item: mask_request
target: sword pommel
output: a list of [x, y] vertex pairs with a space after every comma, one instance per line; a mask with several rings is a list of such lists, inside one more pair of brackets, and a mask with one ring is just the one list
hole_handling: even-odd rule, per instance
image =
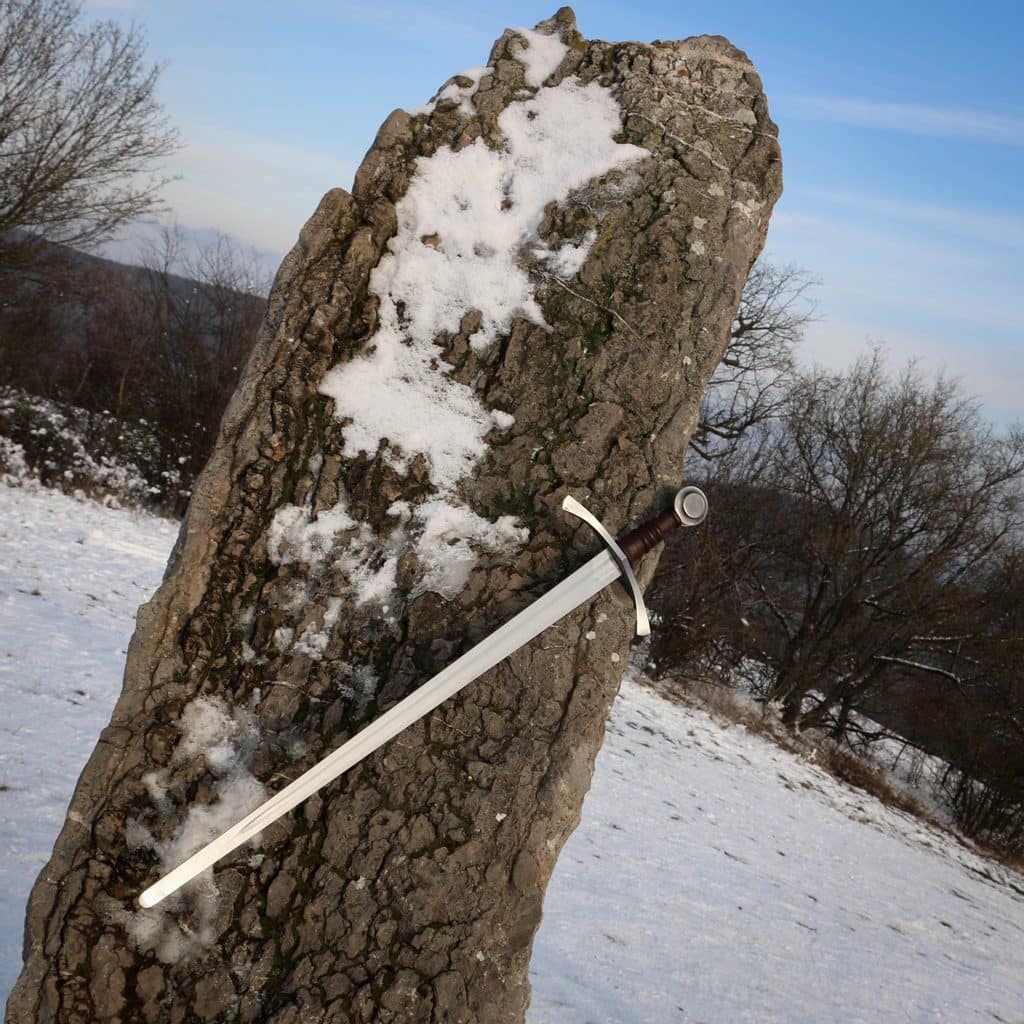
[[673, 508], [642, 524], [619, 540], [619, 545], [632, 567], [636, 567], [641, 558], [660, 543], [679, 526], [695, 526], [704, 521], [708, 512], [707, 498], [698, 487], [688, 486], [681, 489], [675, 496]]

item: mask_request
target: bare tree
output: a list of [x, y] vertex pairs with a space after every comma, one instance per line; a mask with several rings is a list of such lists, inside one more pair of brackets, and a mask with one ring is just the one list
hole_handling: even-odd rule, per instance
[[808, 272], [794, 265], [777, 266], [760, 258], [754, 265], [745, 283], [739, 308], [731, 327], [729, 345], [702, 400], [699, 423], [690, 443], [691, 450], [705, 460], [717, 458], [734, 449], [746, 432], [778, 415], [796, 368], [794, 350], [802, 339], [804, 327], [815, 320], [815, 305], [807, 293], [820, 282]]
[[758, 647], [758, 637], [747, 627], [749, 598], [746, 582], [760, 553], [760, 541], [755, 520], [767, 512], [768, 497], [732, 456], [726, 454], [709, 461], [702, 484], [711, 497], [714, 512], [702, 526], [699, 537], [690, 533], [671, 536], [648, 594], [649, 604], [659, 617], [659, 626], [651, 635], [650, 668], [659, 674], [697, 673], [706, 678], [736, 679], [747, 659], [764, 662], [768, 654]]
[[173, 452], [183, 479], [191, 480], [207, 460], [222, 415], [255, 338], [266, 304], [259, 292], [258, 259], [223, 236], [194, 251], [188, 250], [178, 229], [168, 229], [141, 256], [142, 269], [128, 281], [121, 275], [99, 281], [103, 290], [91, 303], [85, 351], [99, 371], [91, 404], [114, 411], [118, 416], [142, 417], [152, 424], [168, 452]]
[[1020, 853], [1024, 852], [1024, 605], [1024, 549], [1010, 544], [985, 571], [964, 582], [961, 603], [948, 622], [914, 637], [900, 665], [904, 679], [901, 695], [937, 694], [941, 710], [929, 731], [938, 733], [937, 750], [947, 762], [940, 780], [940, 790], [963, 832]]
[[144, 38], [137, 26], [125, 31], [109, 20], [86, 25], [79, 0], [0, 0], [0, 269], [24, 262], [38, 238], [84, 247], [108, 237], [118, 226], [158, 207], [160, 189], [169, 180], [153, 170], [158, 161], [178, 148], [177, 133], [169, 127], [155, 94], [160, 68], [144, 62]]
[[[949, 639], [969, 630], [975, 650], [982, 644], [979, 621], [963, 621], [968, 584], [991, 573], [1022, 524], [1023, 431], [997, 436], [956, 382], [941, 376], [929, 383], [911, 364], [894, 381], [877, 350], [844, 373], [799, 373], [777, 420], [746, 436], [742, 445], [719, 461], [709, 484], [717, 513], [699, 552], [668, 552], [655, 606], [675, 625], [674, 649], [717, 662], [753, 657], [765, 668], [764, 696], [782, 703], [785, 722], [803, 727], [826, 725], [841, 733], [848, 714], [908, 672], [925, 672], [950, 682], [963, 681], [966, 645]], [[662, 640], [660, 657], [672, 656], [672, 646]]]
[[146, 270], [137, 299], [139, 307], [135, 328], [145, 339], [147, 380], [138, 381], [138, 389], [151, 407], [143, 412], [161, 425], [161, 434], [176, 440], [187, 476], [191, 477], [201, 469], [212, 447], [219, 422], [253, 343], [266, 306], [259, 294], [258, 259], [223, 235], [197, 249], [188, 249], [178, 229], [167, 229], [141, 260]]
[[[754, 477], [773, 490], [776, 504], [751, 581], [758, 616], [775, 637], [774, 680], [770, 695], [783, 702], [787, 722], [818, 725], [832, 707], [851, 707], [882, 682], [888, 671], [905, 659], [910, 646], [958, 603], [960, 583], [983, 569], [1021, 525], [1021, 479], [1024, 474], [1024, 433], [997, 436], [956, 382], [941, 376], [928, 384], [911, 364], [893, 381], [878, 350], [844, 374], [813, 373], [800, 377], [775, 436], [759, 451]], [[805, 700], [816, 693], [809, 710]]]

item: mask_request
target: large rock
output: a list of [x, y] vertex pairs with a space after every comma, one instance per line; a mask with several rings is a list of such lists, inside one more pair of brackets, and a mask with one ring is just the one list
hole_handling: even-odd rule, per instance
[[558, 508], [570, 491], [616, 531], [659, 509], [677, 483], [701, 393], [722, 353], [747, 270], [760, 249], [780, 183], [779, 148], [758, 77], [745, 55], [718, 36], [647, 45], [583, 40], [566, 8], [534, 32], [506, 31], [483, 69], [456, 76], [425, 109], [391, 114], [358, 172], [353, 192], [328, 192], [279, 271], [264, 327], [187, 516], [163, 586], [140, 612], [121, 698], [78, 785], [65, 827], [29, 901], [24, 971], [9, 1003], [7, 1021], [507, 1022], [521, 1020], [529, 997], [527, 966], [544, 890], [562, 844], [576, 824], [631, 638], [631, 607], [621, 588], [612, 587], [274, 826], [168, 905], [140, 913], [133, 900], [159, 873], [307, 767], [593, 553], [599, 542]]

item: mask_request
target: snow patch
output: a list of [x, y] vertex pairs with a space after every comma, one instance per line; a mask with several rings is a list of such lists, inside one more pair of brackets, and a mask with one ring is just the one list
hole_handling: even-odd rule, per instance
[[[619, 107], [607, 88], [570, 79], [507, 107], [497, 120], [505, 148], [490, 148], [481, 138], [457, 152], [446, 146], [417, 160], [413, 179], [396, 208], [398, 230], [370, 280], [370, 291], [380, 299], [378, 327], [365, 354], [327, 372], [319, 390], [333, 400], [335, 415], [343, 421], [343, 454], [376, 453], [384, 442], [384, 458], [402, 474], [416, 455], [426, 458], [437, 497], [413, 511], [397, 510], [418, 538], [416, 546], [424, 571], [416, 592], [432, 590], [451, 598], [463, 587], [476, 560], [473, 545], [491, 552], [506, 550], [528, 538], [509, 516], [490, 524], [465, 508], [455, 496], [458, 482], [472, 471], [487, 449], [486, 437], [494, 428], [509, 429], [515, 420], [508, 413], [486, 410], [470, 387], [454, 379], [434, 339], [458, 331], [467, 315], [476, 310], [481, 319], [469, 342], [481, 354], [518, 316], [547, 327], [521, 256], [535, 238], [546, 206], [598, 177], [649, 155], [644, 149], [613, 140], [621, 127]], [[381, 542], [364, 526], [341, 558], [355, 585], [358, 603], [385, 602], [394, 587], [400, 548], [397, 542]], [[309, 513], [288, 509], [278, 512], [269, 542], [272, 558], [323, 556], [341, 533], [357, 526], [341, 504], [322, 529], [309, 522]], [[527, 78], [539, 86], [565, 55], [565, 47], [557, 38], [525, 30]], [[555, 273], [572, 277], [582, 265], [597, 235], [590, 234], [579, 245], [568, 244], [547, 257]]]
[[666, 701], [626, 672], [613, 707], [580, 824], [565, 845], [550, 881], [530, 968], [533, 991], [528, 1024], [557, 1024], [752, 1021], [774, 1024], [903, 1020], [956, 1022], [1019, 1021], [1022, 1002], [1024, 905], [1018, 874], [978, 857], [956, 841], [836, 780], [811, 763], [744, 729], [717, 722], [705, 712]]
[[511, 414], [498, 410], [491, 410], [491, 416], [498, 428], [502, 430], [508, 430], [515, 424], [515, 417]]
[[443, 332], [457, 333], [465, 315], [476, 309], [483, 315], [473, 343], [482, 347], [510, 328], [514, 316], [545, 324], [528, 275], [519, 262], [522, 247], [535, 236], [546, 206], [616, 167], [648, 155], [646, 150], [613, 141], [621, 126], [618, 105], [607, 89], [570, 79], [525, 101], [511, 104], [498, 119], [507, 149], [492, 150], [481, 139], [457, 152], [444, 145], [430, 158], [419, 157], [410, 187], [397, 206], [398, 231], [371, 277], [370, 290], [380, 298], [379, 326], [371, 341], [372, 352], [329, 370], [319, 390], [334, 400], [337, 417], [351, 420], [343, 429], [345, 456], [374, 453], [385, 438], [393, 445], [386, 457], [401, 472], [416, 453], [428, 459], [433, 483], [446, 495], [486, 452], [485, 438], [494, 421], [469, 387], [451, 378], [434, 339]]
[[237, 710], [229, 712], [224, 702], [218, 698], [200, 697], [191, 702], [182, 712], [179, 725], [182, 735], [173, 758], [173, 763], [180, 764], [202, 755], [211, 771], [221, 777], [229, 773], [238, 762], [241, 750], [254, 747], [259, 734], [254, 717], [248, 712]]
[[517, 526], [515, 517], [506, 515], [492, 521], [479, 516], [467, 508], [454, 506], [443, 501], [428, 501], [417, 508], [417, 517], [423, 525], [423, 531], [416, 545], [416, 552], [422, 566], [422, 577], [413, 595], [431, 590], [450, 600], [463, 589], [477, 560], [475, 547], [493, 554], [511, 551], [528, 540], [528, 529]]
[[398, 527], [382, 543], [369, 527], [363, 524], [358, 535], [339, 557], [336, 564], [344, 571], [351, 586], [357, 606], [374, 603], [381, 604], [386, 603], [395, 587], [398, 561], [407, 536], [404, 528]]
[[[1019, 875], [821, 773], [817, 768], [740, 727], [725, 728], [702, 712], [667, 702], [627, 676], [613, 708], [580, 825], [570, 838], [553, 873], [531, 964], [530, 1024], [580, 1024], [594, 1020], [663, 1024], [669, 1007], [680, 1021], [838, 1022], [904, 1020], [978, 1024], [1019, 1020], [1024, 972], [1024, 902]], [[155, 590], [177, 531], [176, 523], [75, 501], [58, 492], [0, 487], [0, 698], [5, 712], [0, 731], [0, 823], [0, 1004], [5, 1000], [20, 968], [25, 905], [30, 885], [47, 862], [78, 776], [118, 697], [135, 608]], [[150, 941], [170, 960], [195, 947], [176, 924]], [[127, 822], [126, 842], [149, 846], [146, 827]], [[365, 670], [345, 683], [372, 692], [373, 672]]]
[[294, 637], [294, 628], [281, 626], [274, 630], [272, 641], [274, 647], [279, 652], [283, 653], [287, 651], [291, 648]]
[[517, 28], [512, 30], [526, 41], [526, 49], [512, 54], [525, 68], [525, 78], [528, 85], [539, 88], [544, 82], [558, 67], [568, 52], [568, 48], [556, 34], [545, 34], [533, 29]]
[[597, 232], [592, 230], [586, 234], [579, 244], [567, 243], [556, 250], [537, 249], [533, 252], [537, 257], [545, 260], [552, 273], [560, 279], [568, 280], [574, 277], [582, 268], [597, 238]]
[[[139, 821], [130, 822], [125, 836], [130, 848], [149, 847], [158, 854], [161, 875], [177, 866], [263, 802], [268, 796], [263, 784], [248, 770], [260, 735], [254, 714], [244, 709], [230, 707], [219, 697], [199, 697], [186, 706], [179, 719], [180, 738], [170, 761], [174, 768], [201, 756], [214, 777], [216, 798], [212, 804], [193, 804], [170, 838], [157, 841]], [[140, 949], [153, 952], [162, 963], [172, 963], [197, 954], [215, 942], [214, 923], [217, 915], [219, 894], [211, 868], [179, 894], [150, 909], [130, 911], [120, 907], [112, 913]], [[172, 807], [167, 791], [168, 769], [147, 774], [142, 780], [161, 817], [167, 815]], [[193, 910], [188, 925], [178, 919], [175, 911]]]
[[458, 102], [460, 112], [466, 116], [472, 116], [475, 112], [472, 100], [478, 90], [483, 75], [494, 70], [488, 66], [466, 68], [450, 79], [429, 103], [408, 111], [412, 116], [430, 115], [441, 101], [452, 100]]
[[[393, 532], [386, 543], [382, 544], [366, 524], [357, 522], [348, 512], [345, 502], [341, 501], [333, 508], [319, 512], [315, 517], [310, 506], [283, 505], [275, 514], [267, 533], [268, 556], [275, 565], [295, 563], [311, 566], [334, 566], [343, 570], [352, 586], [356, 605], [384, 599], [394, 587], [400, 543], [406, 538], [401, 528]], [[309, 596], [305, 588], [286, 597], [285, 606], [292, 614], [298, 615]], [[283, 636], [282, 627], [277, 630], [282, 636], [276, 644], [282, 651], [291, 645], [292, 638]], [[334, 606], [333, 621], [337, 620], [341, 602]], [[313, 647], [313, 639], [310, 635], [309, 649]]]
[[[492, 522], [463, 507], [436, 498], [413, 508], [404, 502], [396, 502], [388, 511], [404, 520], [383, 542], [365, 524], [359, 525], [357, 534], [338, 547], [338, 533], [330, 526], [319, 532], [314, 527], [331, 513], [322, 513], [312, 524], [306, 520], [309, 511], [290, 507], [278, 513], [285, 525], [271, 528], [273, 534], [290, 534], [290, 540], [271, 539], [268, 545], [280, 561], [303, 561], [312, 564], [325, 563], [344, 571], [357, 607], [371, 603], [386, 604], [395, 589], [398, 561], [410, 540], [410, 528], [416, 537], [413, 545], [421, 567], [421, 576], [413, 595], [431, 590], [451, 600], [464, 586], [481, 550], [493, 554], [510, 551], [528, 539], [528, 529], [518, 526], [514, 517], [505, 515]], [[275, 647], [320, 658], [327, 644], [329, 631], [340, 615], [341, 599], [331, 599], [325, 623], [327, 633], [308, 626], [293, 649], [293, 629], [279, 626], [274, 637]], [[340, 504], [335, 510], [335, 521], [355, 524]], [[307, 541], [312, 535], [319, 539], [313, 545]]]
[[319, 562], [330, 552], [339, 536], [357, 526], [343, 505], [339, 504], [331, 509], [322, 511], [313, 519], [311, 509], [289, 505], [283, 506], [276, 511], [267, 534], [268, 555], [274, 564], [281, 565], [298, 562], [308, 564]]
[[292, 649], [294, 653], [304, 655], [315, 661], [322, 660], [330, 640], [334, 628], [339, 618], [343, 603], [342, 599], [338, 597], [332, 597], [328, 600], [322, 628], [318, 628], [315, 624], [308, 625], [294, 644]]
[[112, 507], [142, 507], [165, 500], [187, 497], [188, 491], [182, 489], [182, 474], [177, 468], [166, 468], [168, 461], [146, 420], [130, 421], [117, 419], [107, 412], [93, 412], [24, 392], [15, 388], [0, 386], [0, 430], [14, 433], [20, 440], [0, 434], [0, 482], [12, 486], [56, 486], [70, 494], [91, 494]]

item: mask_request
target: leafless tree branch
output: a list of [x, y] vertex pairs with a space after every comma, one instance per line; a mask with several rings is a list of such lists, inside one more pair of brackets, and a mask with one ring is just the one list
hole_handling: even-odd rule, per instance
[[36, 253], [32, 242], [38, 238], [83, 248], [103, 240], [124, 223], [160, 207], [159, 192], [170, 179], [157, 170], [160, 161], [179, 147], [177, 132], [168, 125], [155, 94], [161, 67], [145, 63], [145, 41], [137, 26], [125, 31], [109, 20], [86, 25], [78, 0], [0, 0], [0, 269], [23, 264]]

